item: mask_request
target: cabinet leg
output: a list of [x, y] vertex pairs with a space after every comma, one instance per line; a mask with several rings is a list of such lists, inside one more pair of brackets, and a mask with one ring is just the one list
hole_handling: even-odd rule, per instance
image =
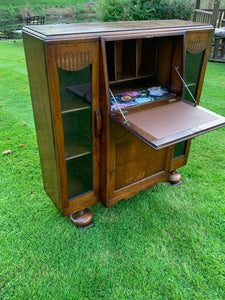
[[178, 185], [182, 183], [181, 179], [181, 175], [180, 173], [176, 171], [172, 171], [169, 176], [169, 177], [168, 181], [172, 184], [174, 185]]
[[69, 216], [72, 223], [76, 225], [79, 229], [83, 229], [90, 226], [93, 226], [94, 224], [95, 223], [91, 222], [93, 218], [93, 214], [91, 210], [88, 208], [86, 208], [82, 210], [72, 214]]

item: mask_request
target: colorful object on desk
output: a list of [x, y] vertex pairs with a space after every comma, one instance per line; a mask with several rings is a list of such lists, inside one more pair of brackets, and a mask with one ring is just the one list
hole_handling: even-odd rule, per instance
[[151, 96], [153, 96], [157, 97], [165, 95], [167, 92], [168, 94], [167, 90], [163, 89], [159, 86], [157, 87], [148, 88], [148, 92], [149, 91]]
[[127, 107], [127, 105], [125, 104], [115, 104], [111, 105], [111, 110], [114, 111], [112, 110], [116, 110], [120, 108], [122, 108], [120, 109]]
[[110, 98], [111, 102], [111, 111], [113, 111], [120, 109], [127, 107], [132, 106], [139, 104], [150, 102], [157, 100], [162, 99], [171, 95], [167, 90], [159, 86], [155, 87], [153, 87], [143, 90], [130, 92], [122, 93], [123, 94], [114, 95], [115, 99], [116, 99], [117, 103], [114, 101], [113, 97]]
[[139, 104], [149, 102], [150, 101], [149, 98], [143, 98], [145, 97], [141, 98], [138, 98], [134, 101], [137, 102]]
[[121, 99], [123, 101], [133, 101], [132, 97], [125, 95], [126, 96], [122, 96]]
[[125, 96], [129, 96], [133, 98], [137, 97], [139, 94], [138, 92], [134, 91], [135, 92], [130, 92], [122, 94]]

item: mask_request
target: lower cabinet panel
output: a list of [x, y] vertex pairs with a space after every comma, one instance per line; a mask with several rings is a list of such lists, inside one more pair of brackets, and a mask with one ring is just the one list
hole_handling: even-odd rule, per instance
[[166, 151], [165, 149], [157, 151], [147, 145], [136, 138], [132, 136], [130, 139], [124, 142], [119, 143], [115, 145], [116, 150], [115, 153], [116, 158], [115, 179], [115, 188], [116, 190], [126, 186], [150, 176], [164, 170], [165, 168]]
[[159, 173], [163, 174], [168, 173], [169, 167], [168, 163], [168, 159], [170, 159], [170, 151], [169, 147], [159, 150], [155, 150], [151, 147], [146, 144], [133, 135], [129, 133], [118, 125], [114, 123], [111, 123], [111, 171], [110, 169], [111, 177], [111, 192], [115, 191], [130, 185]]

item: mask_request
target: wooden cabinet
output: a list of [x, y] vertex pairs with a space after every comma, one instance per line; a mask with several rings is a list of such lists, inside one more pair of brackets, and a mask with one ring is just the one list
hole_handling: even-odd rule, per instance
[[121, 199], [130, 197], [139, 191], [147, 189], [161, 181], [180, 182], [180, 176], [176, 169], [186, 164], [191, 140], [195, 136], [225, 125], [225, 118], [200, 107], [199, 103], [204, 76], [214, 28], [209, 25], [175, 20], [166, 21], [152, 21], [84, 24], [31, 26], [24, 27], [23, 34], [31, 91], [32, 102], [45, 190], [63, 216], [69, 215], [73, 223], [83, 226], [91, 222], [92, 214], [88, 207], [100, 201], [107, 207], [111, 206]]

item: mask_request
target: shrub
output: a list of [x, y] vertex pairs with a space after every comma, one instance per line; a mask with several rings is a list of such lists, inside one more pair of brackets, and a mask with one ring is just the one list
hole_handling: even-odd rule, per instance
[[175, 1], [171, 3], [172, 4], [167, 6], [167, 11], [170, 19], [176, 19], [191, 20], [195, 5], [194, 2], [185, 2]]
[[175, 0], [170, 5], [169, 0], [100, 0], [99, 5], [99, 17], [101, 21], [105, 21], [107, 22], [111, 21], [134, 20], [142, 20], [165, 19], [183, 19], [187, 20], [191, 18], [194, 8], [194, 2], [184, 2], [181, 0]]
[[165, 0], [154, 0], [150, 1], [142, 0], [131, 0], [131, 7], [129, 17], [130, 20], [138, 20], [157, 19], [162, 19], [164, 15], [164, 7], [166, 3]]
[[107, 22], [114, 21], [128, 20], [126, 13], [126, 11], [129, 6], [129, 1], [131, 0], [100, 0], [99, 4], [99, 8], [98, 12], [100, 20]]

